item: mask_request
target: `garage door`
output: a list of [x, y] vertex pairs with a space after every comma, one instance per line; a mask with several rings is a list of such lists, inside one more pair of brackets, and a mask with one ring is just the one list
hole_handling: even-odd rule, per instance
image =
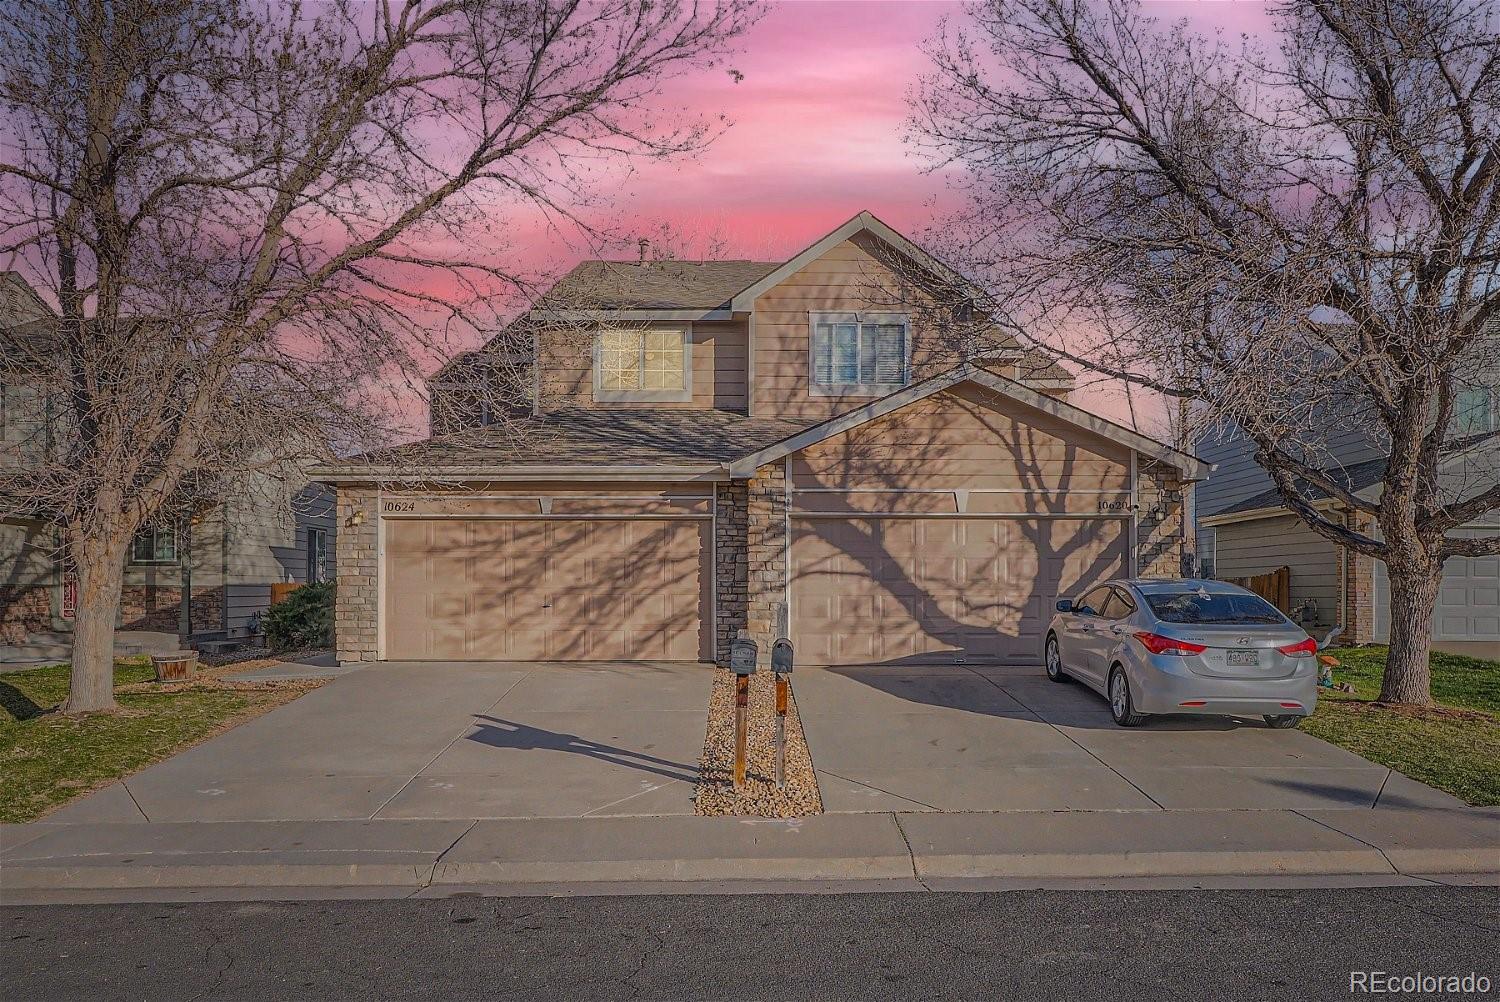
[[1023, 663], [1039, 659], [1043, 632], [1059, 595], [1072, 595], [1098, 582], [1128, 573], [1128, 522], [1115, 519], [1059, 519], [821, 517], [793, 519], [791, 629], [799, 659], [810, 664], [842, 664], [990, 662]]
[[709, 658], [704, 563], [710, 551], [709, 522], [696, 520], [440, 519], [391, 519], [385, 520], [384, 657], [394, 660], [696, 660]]
[[[1454, 651], [1488, 657], [1500, 656], [1500, 557], [1452, 557], [1446, 562], [1433, 623], [1433, 642]], [[1375, 564], [1375, 620], [1376, 640], [1388, 643], [1390, 627], [1390, 586], [1385, 564], [1377, 560]], [[1456, 531], [1455, 536], [1493, 536], [1500, 528], [1466, 528]]]

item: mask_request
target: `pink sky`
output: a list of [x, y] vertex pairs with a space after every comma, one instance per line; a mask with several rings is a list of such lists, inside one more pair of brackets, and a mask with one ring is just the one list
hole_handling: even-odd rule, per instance
[[[962, 7], [952, 2], [797, 1], [777, 3], [744, 40], [743, 52], [730, 62], [745, 78], [736, 84], [725, 71], [675, 83], [661, 103], [711, 116], [727, 113], [734, 125], [695, 160], [646, 165], [621, 180], [612, 209], [626, 230], [647, 233], [665, 221], [688, 233], [715, 233], [727, 239], [731, 256], [776, 259], [788, 257], [861, 210], [868, 209], [899, 230], [915, 236], [961, 196], [944, 186], [943, 178], [926, 173], [904, 143], [907, 94], [929, 66], [920, 44], [934, 35], [943, 16], [962, 18]], [[1260, 2], [1169, 2], [1146, 3], [1148, 12], [1166, 22], [1187, 17], [1200, 32], [1222, 31], [1231, 44], [1243, 33], [1264, 36], [1269, 22]], [[516, 220], [512, 230], [531, 267], [563, 270], [588, 252], [541, 227], [539, 221]], [[1121, 402], [1095, 390], [1095, 405], [1122, 417]]]

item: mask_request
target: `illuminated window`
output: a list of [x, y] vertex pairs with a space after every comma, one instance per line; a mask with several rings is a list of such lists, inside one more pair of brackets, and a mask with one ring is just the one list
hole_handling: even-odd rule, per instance
[[669, 401], [690, 399], [690, 334], [684, 330], [607, 330], [599, 334], [597, 345], [595, 387], [596, 399], [606, 401]]

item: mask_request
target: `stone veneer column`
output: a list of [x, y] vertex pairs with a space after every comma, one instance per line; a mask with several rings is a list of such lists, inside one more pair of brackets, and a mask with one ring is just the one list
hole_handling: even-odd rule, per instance
[[1136, 497], [1138, 506], [1137, 521], [1137, 575], [1142, 578], [1176, 578], [1181, 576], [1186, 534], [1183, 505], [1184, 487], [1178, 471], [1169, 465], [1142, 457], [1138, 459]]
[[729, 663], [729, 645], [739, 629], [745, 628], [748, 592], [747, 528], [747, 484], [744, 480], [717, 484], [715, 498], [715, 607], [713, 611], [716, 642], [716, 663], [725, 668]]
[[780, 461], [759, 468], [747, 486], [746, 550], [748, 567], [745, 628], [758, 643], [762, 666], [769, 666], [770, 645], [777, 637], [778, 618], [785, 602], [787, 580], [786, 551], [787, 503], [785, 467]]
[[[377, 489], [365, 486], [338, 486], [337, 493], [336, 572], [335, 642], [339, 662], [372, 661], [377, 660], [377, 598], [378, 576], [377, 535]], [[363, 512], [363, 520], [356, 525], [350, 523], [356, 512]]]

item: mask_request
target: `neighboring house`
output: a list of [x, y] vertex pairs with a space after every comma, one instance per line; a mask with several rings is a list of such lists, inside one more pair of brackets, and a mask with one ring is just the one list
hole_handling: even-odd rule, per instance
[[[953, 288], [962, 279], [869, 214], [862, 213], [788, 262], [584, 262], [496, 341], [500, 351], [535, 362], [529, 379], [510, 373], [499, 393], [475, 392], [483, 351], [443, 370], [432, 389], [437, 427], [462, 430], [347, 460], [317, 473], [337, 489], [340, 527], [337, 640], [340, 660], [671, 660], [727, 662], [730, 640], [746, 629], [766, 657], [772, 638], [789, 634], [804, 664], [1032, 662], [1057, 599], [1118, 575], [1175, 576], [1183, 549], [1182, 487], [1207, 473], [1196, 458], [1069, 404], [1070, 375], [993, 330], [957, 355], [925, 288]], [[571, 288], [582, 285], [587, 305], [573, 310]]]
[[[127, 561], [117, 624], [121, 629], [174, 632], [193, 643], [253, 640], [260, 633], [260, 618], [271, 603], [272, 584], [333, 579], [336, 529], [332, 491], [311, 482], [289, 485], [267, 475], [253, 475], [234, 494], [205, 502], [191, 516], [141, 531], [133, 541]], [[61, 538], [41, 512], [26, 512], [0, 498], [0, 645], [19, 644], [39, 634], [67, 633], [72, 627], [76, 585], [60, 559]], [[25, 464], [46, 448], [48, 396], [45, 389], [22, 374], [0, 372], [0, 464]], [[0, 272], [0, 336], [44, 336], [52, 312], [17, 275]]]
[[[1357, 643], [1386, 643], [1390, 633], [1390, 591], [1384, 563], [1353, 552], [1319, 535], [1286, 508], [1266, 471], [1254, 461], [1254, 445], [1236, 429], [1208, 435], [1198, 444], [1198, 456], [1214, 466], [1211, 476], [1196, 485], [1197, 547], [1205, 574], [1222, 579], [1247, 577], [1289, 567], [1292, 614], [1314, 631], [1343, 625], [1344, 640]], [[1434, 645], [1442, 651], [1500, 658], [1500, 558], [1454, 558], [1447, 561], [1433, 624]], [[1500, 451], [1492, 435], [1500, 429], [1500, 392], [1493, 386], [1475, 385], [1460, 400], [1461, 439], [1479, 444], [1453, 451], [1444, 463], [1444, 484], [1458, 497], [1492, 484], [1500, 473]], [[1351, 428], [1330, 441], [1331, 464], [1327, 471], [1358, 495], [1376, 498], [1385, 466], [1385, 449], [1366, 432]], [[1319, 507], [1361, 531], [1376, 534], [1373, 520], [1329, 499]], [[1500, 517], [1493, 516], [1461, 530], [1464, 535], [1500, 534]]]

